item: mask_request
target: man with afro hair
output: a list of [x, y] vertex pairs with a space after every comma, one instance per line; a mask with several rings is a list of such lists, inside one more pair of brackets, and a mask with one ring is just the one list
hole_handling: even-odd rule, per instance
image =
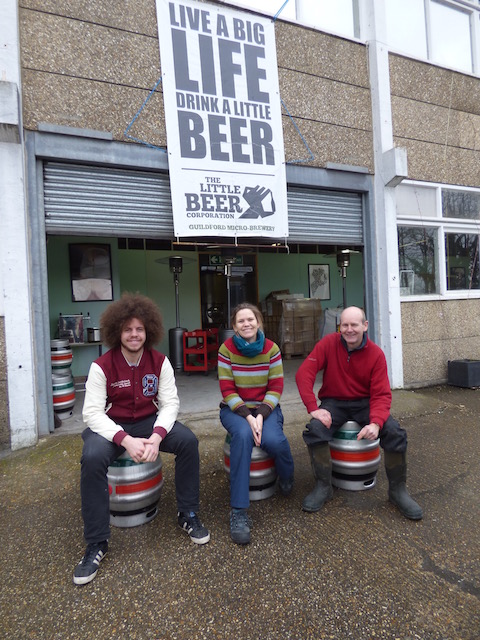
[[110, 349], [91, 364], [86, 384], [83, 417], [86, 427], [82, 435], [84, 443], [81, 461], [81, 494], [84, 535], [87, 545], [84, 556], [74, 570], [74, 583], [80, 586], [94, 580], [101, 561], [107, 552], [110, 533], [109, 495], [107, 473], [109, 465], [126, 450], [135, 463], [155, 461], [160, 451], [175, 454], [175, 485], [179, 525], [195, 544], [206, 544], [211, 536], [199, 519], [199, 463], [198, 440], [191, 430], [177, 420], [179, 401], [172, 365], [167, 357], [153, 348], [165, 335], [161, 313], [152, 300], [140, 294], [124, 293], [121, 299], [110, 304], [100, 318], [100, 327], [103, 343]]

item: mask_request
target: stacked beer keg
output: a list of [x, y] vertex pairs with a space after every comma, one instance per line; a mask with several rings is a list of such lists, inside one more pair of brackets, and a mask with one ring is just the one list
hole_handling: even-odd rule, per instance
[[75, 402], [75, 388], [73, 376], [71, 370], [71, 365], [73, 357], [72, 351], [68, 339], [55, 339], [51, 341], [51, 358], [52, 376], [53, 398], [53, 407], [56, 415], [62, 420], [72, 416]]

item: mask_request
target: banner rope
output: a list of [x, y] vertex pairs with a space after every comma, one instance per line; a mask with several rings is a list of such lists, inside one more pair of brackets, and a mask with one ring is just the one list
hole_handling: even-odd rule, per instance
[[139, 109], [127, 127], [124, 132], [125, 137], [145, 145], [147, 147], [162, 151], [163, 153], [167, 153], [166, 149], [150, 143], [146, 141], [133, 136], [129, 134], [130, 129], [138, 118], [149, 101], [155, 92], [157, 88], [162, 81], [162, 77], [160, 77], [155, 84]]
[[300, 130], [289, 111], [284, 102], [282, 98], [280, 98], [283, 107], [286, 113], [292, 122], [303, 143], [307, 150], [309, 154], [309, 158], [286, 161], [286, 164], [302, 163], [309, 162], [315, 159], [315, 157]]
[[[315, 158], [299, 128], [295, 122], [292, 116], [288, 110], [282, 98], [281, 100], [282, 105], [284, 108], [286, 113], [292, 122], [303, 143], [307, 150], [309, 154], [309, 158], [286, 161], [286, 164], [304, 163], [309, 162], [314, 160]], [[283, 10], [290, 1], [291, 0], [285, 0], [285, 1], [274, 16], [272, 20], [275, 22]]]
[[273, 18], [273, 22], [275, 22], [278, 17], [290, 0], [285, 0], [285, 2], [283, 4], [274, 16]]

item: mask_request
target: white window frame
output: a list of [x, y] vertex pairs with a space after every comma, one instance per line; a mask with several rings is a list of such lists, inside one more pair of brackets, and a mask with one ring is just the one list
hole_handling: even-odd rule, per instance
[[[480, 0], [435, 0], [450, 7], [469, 14], [472, 66], [472, 71], [446, 66], [431, 59], [431, 47], [430, 2], [433, 0], [423, 0], [425, 21], [424, 26], [426, 31], [427, 47], [427, 60], [430, 64], [443, 68], [450, 68], [466, 75], [480, 76]], [[289, 0], [289, 5], [278, 15], [280, 19], [307, 27], [324, 31], [348, 40], [365, 43], [367, 37], [366, 33], [368, 28], [365, 22], [366, 10], [372, 0], [352, 0], [352, 7], [354, 23], [354, 31], [358, 33], [358, 37], [339, 32], [332, 32], [325, 28], [313, 27], [302, 12], [303, 18], [299, 21], [298, 16], [303, 0]], [[274, 16], [282, 7], [285, 0], [265, 0], [261, 2], [253, 0], [219, 0], [228, 5], [236, 6], [241, 9], [255, 11], [264, 15]], [[392, 51], [424, 62], [425, 58], [420, 58], [407, 50], [400, 50], [393, 47], [389, 47]]]
[[[362, 38], [362, 31], [361, 6], [366, 0], [352, 0], [352, 13], [354, 24], [354, 32], [359, 33], [358, 37], [339, 31], [332, 31], [325, 27], [318, 27], [309, 22], [305, 15], [301, 10], [303, 0], [289, 0], [288, 6], [281, 12], [278, 18], [285, 21], [290, 22], [316, 30], [332, 34], [348, 40], [359, 42], [365, 42]], [[238, 6], [240, 9], [251, 10], [264, 15], [273, 16], [282, 8], [285, 0], [219, 0], [225, 4]], [[297, 18], [300, 12], [303, 17], [301, 19]]]
[[452, 185], [404, 180], [401, 185], [434, 188], [436, 192], [436, 211], [434, 216], [397, 215], [397, 226], [437, 228], [436, 274], [438, 287], [438, 293], [417, 295], [400, 296], [401, 302], [410, 302], [432, 300], [473, 299], [480, 299], [480, 289], [470, 290], [447, 290], [446, 256], [445, 247], [445, 233], [469, 234], [480, 236], [480, 220], [464, 219], [452, 218], [446, 218], [442, 216], [442, 189], [465, 191], [480, 193], [480, 189], [458, 185]]
[[[480, 75], [480, 4], [477, 0], [423, 0], [425, 21], [427, 52], [427, 60], [430, 64], [444, 68], [450, 68], [463, 74], [476, 76]], [[471, 49], [472, 70], [468, 71], [464, 69], [460, 69], [437, 62], [431, 58], [432, 41], [430, 10], [432, 1], [434, 1], [462, 12], [469, 15]], [[421, 59], [405, 50], [398, 50], [393, 47], [389, 47], [391, 50], [415, 59]]]

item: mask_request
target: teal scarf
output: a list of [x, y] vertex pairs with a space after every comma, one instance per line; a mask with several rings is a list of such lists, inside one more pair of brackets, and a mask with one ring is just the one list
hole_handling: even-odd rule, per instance
[[257, 330], [257, 337], [255, 342], [248, 342], [243, 338], [235, 334], [233, 337], [233, 341], [236, 347], [244, 357], [254, 357], [262, 352], [264, 347], [265, 342], [265, 338], [264, 334], [261, 330]]

